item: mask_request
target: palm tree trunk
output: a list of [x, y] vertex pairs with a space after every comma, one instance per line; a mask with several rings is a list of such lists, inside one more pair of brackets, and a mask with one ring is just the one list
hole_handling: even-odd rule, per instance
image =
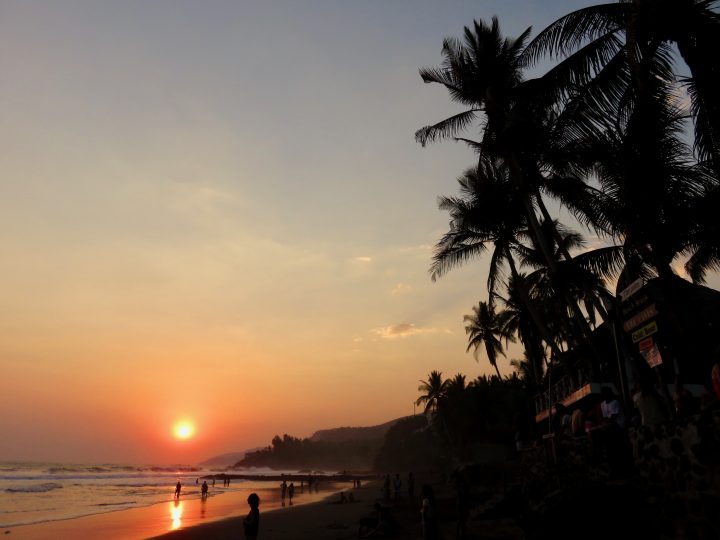
[[506, 248], [506, 256], [514, 282], [518, 284], [518, 291], [522, 300], [529, 312], [534, 323], [541, 335], [551, 349], [554, 357], [560, 356], [561, 352], [557, 344], [551, 335], [547, 326], [541, 317], [530, 298], [524, 283], [517, 270], [509, 248]]

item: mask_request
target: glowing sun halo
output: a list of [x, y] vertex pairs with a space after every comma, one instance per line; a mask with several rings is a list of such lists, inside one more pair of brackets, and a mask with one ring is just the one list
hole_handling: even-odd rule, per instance
[[193, 425], [189, 422], [185, 421], [180, 421], [175, 424], [173, 431], [176, 438], [181, 439], [187, 439], [193, 436], [195, 430]]

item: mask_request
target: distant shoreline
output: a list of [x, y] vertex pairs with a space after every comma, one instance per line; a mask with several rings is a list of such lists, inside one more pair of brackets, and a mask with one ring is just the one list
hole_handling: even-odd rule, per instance
[[374, 480], [379, 478], [379, 473], [367, 473], [358, 474], [336, 474], [332, 475], [307, 473], [303, 474], [296, 473], [292, 474], [285, 473], [271, 474], [245, 474], [225, 473], [211, 474], [198, 477], [205, 480], [212, 479], [219, 480], [224, 478], [264, 482], [268, 481], [289, 481], [294, 482], [305, 481], [310, 477], [316, 480], [334, 482], [350, 482], [354, 480], [363, 480], [367, 481]]

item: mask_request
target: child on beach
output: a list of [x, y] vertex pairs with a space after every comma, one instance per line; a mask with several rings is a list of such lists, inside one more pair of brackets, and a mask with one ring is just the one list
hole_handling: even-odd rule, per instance
[[250, 507], [250, 511], [247, 516], [243, 521], [245, 538], [248, 540], [257, 539], [259, 528], [259, 507], [260, 501], [259, 496], [255, 493], [251, 493], [248, 498], [247, 501]]

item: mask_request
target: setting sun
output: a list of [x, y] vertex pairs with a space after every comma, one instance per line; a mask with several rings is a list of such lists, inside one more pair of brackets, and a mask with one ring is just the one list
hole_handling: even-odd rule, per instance
[[193, 425], [189, 422], [185, 421], [181, 421], [176, 423], [173, 430], [175, 437], [182, 439], [188, 439], [193, 435], [195, 430]]

